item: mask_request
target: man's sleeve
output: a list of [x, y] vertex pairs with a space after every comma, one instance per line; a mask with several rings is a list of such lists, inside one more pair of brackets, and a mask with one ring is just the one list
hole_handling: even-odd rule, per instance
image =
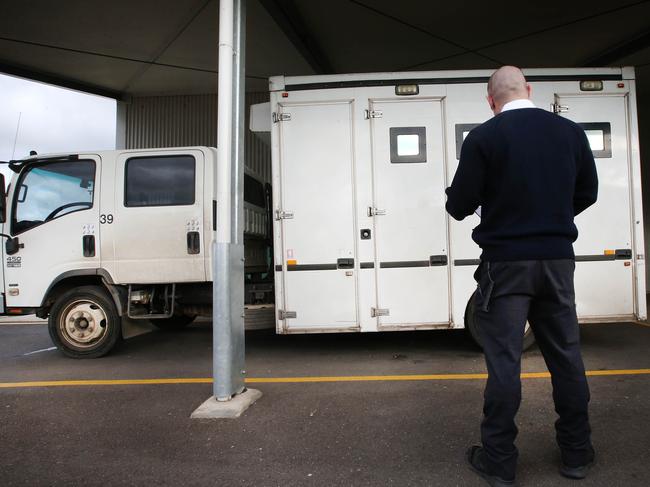
[[574, 211], [574, 215], [577, 215], [595, 203], [597, 199], [598, 187], [598, 179], [596, 167], [592, 151], [584, 131], [580, 130], [581, 134], [581, 156], [578, 162], [575, 189], [573, 201]]
[[478, 207], [481, 203], [485, 179], [486, 169], [485, 156], [482, 151], [477, 138], [470, 133], [466, 138], [462, 146], [459, 165], [450, 187], [445, 190], [448, 197], [446, 207], [447, 212], [454, 218], [459, 221], [472, 214]]

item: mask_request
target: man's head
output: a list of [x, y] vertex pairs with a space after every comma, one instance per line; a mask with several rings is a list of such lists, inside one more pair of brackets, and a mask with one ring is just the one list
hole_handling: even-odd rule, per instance
[[501, 112], [504, 105], [511, 101], [519, 99], [530, 99], [531, 88], [520, 69], [513, 66], [503, 66], [493, 73], [488, 82], [488, 91], [487, 100], [491, 108], [495, 115]]

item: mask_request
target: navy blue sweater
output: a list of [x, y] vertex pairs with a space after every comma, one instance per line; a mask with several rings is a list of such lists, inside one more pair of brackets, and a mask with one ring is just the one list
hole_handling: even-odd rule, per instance
[[481, 258], [488, 261], [536, 260], [574, 258], [573, 244], [578, 234], [573, 217], [596, 202], [598, 182], [594, 158], [584, 131], [574, 122], [538, 108], [524, 108], [503, 112], [471, 131], [463, 143], [459, 165], [451, 185], [446, 191], [448, 197], [446, 207], [449, 214], [458, 220], [464, 219], [481, 206], [481, 221], [471, 235], [483, 251]]

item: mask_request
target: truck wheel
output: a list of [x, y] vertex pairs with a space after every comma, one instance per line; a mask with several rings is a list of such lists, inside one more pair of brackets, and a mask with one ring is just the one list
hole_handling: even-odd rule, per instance
[[[467, 304], [465, 312], [465, 326], [474, 342], [482, 349], [482, 341], [480, 336], [478, 324], [475, 318], [475, 293], [473, 293]], [[523, 346], [524, 351], [531, 347], [535, 342], [535, 338], [531, 327], [527, 321], [525, 328]]]
[[184, 328], [192, 322], [193, 322], [196, 316], [175, 315], [169, 318], [155, 319], [150, 320], [152, 324], [162, 330], [167, 331], [176, 331], [180, 330]]
[[117, 343], [121, 335], [121, 321], [112, 298], [101, 286], [82, 286], [69, 290], [58, 297], [50, 311], [48, 325], [50, 336], [57, 347], [67, 356], [73, 358], [96, 358], [107, 354]]

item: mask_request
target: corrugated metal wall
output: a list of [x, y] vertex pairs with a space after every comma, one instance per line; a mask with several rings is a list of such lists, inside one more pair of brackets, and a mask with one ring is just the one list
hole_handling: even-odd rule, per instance
[[[130, 103], [126, 105], [126, 148], [155, 148], [199, 145], [217, 147], [217, 94], [200, 95], [134, 97]], [[269, 102], [269, 93], [247, 93], [245, 98], [246, 114], [245, 147], [246, 169], [262, 181], [271, 182], [270, 148], [247, 128], [250, 104]]]

